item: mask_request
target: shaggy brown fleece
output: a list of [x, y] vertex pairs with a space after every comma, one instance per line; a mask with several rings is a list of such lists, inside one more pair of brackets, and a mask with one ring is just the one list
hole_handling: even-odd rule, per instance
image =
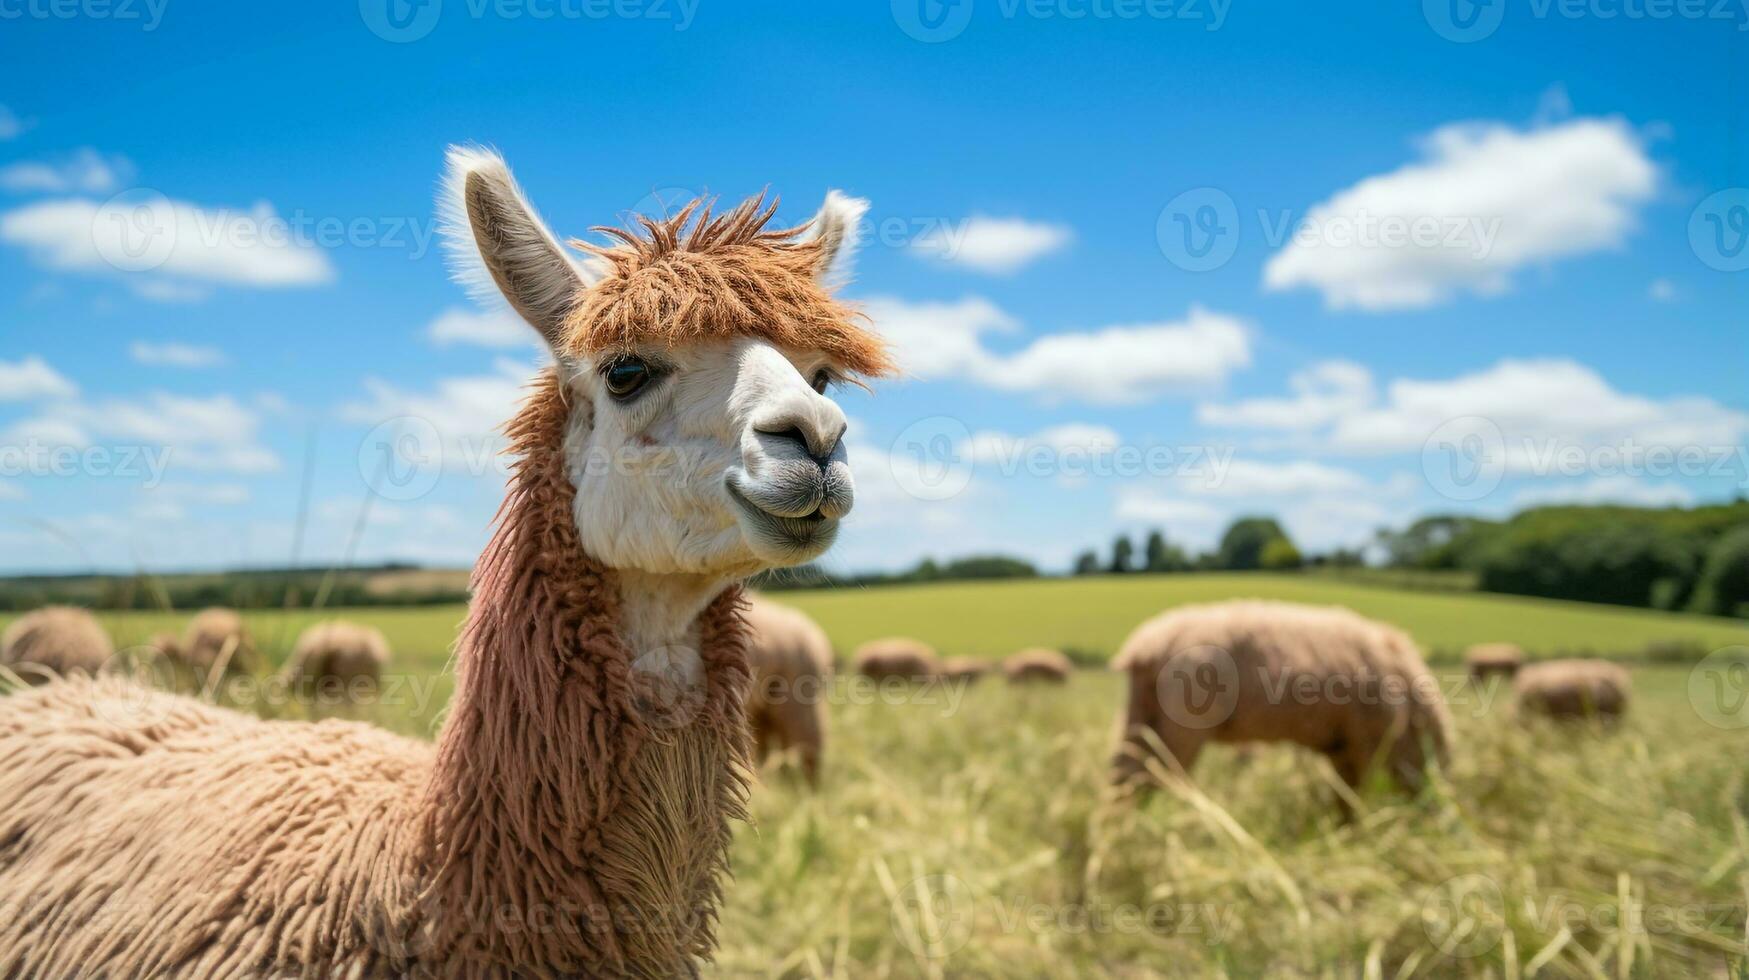
[[343, 695], [361, 687], [375, 689], [391, 656], [390, 646], [384, 634], [376, 628], [344, 621], [329, 621], [312, 625], [301, 633], [286, 662], [283, 673], [294, 689], [306, 694]]
[[1613, 720], [1625, 714], [1631, 699], [1632, 685], [1628, 671], [1619, 664], [1595, 659], [1571, 659], [1531, 663], [1520, 669], [1513, 683], [1519, 712], [1559, 719], [1571, 719], [1591, 717]]
[[436, 748], [353, 722], [271, 723], [114, 680], [58, 683], [1, 699], [0, 703], [0, 977], [301, 977], [690, 976], [710, 952], [731, 825], [745, 801], [745, 633], [738, 587], [719, 596], [699, 622], [706, 688], [680, 712], [652, 710], [620, 636], [613, 574], [584, 556], [574, 527], [560, 449], [566, 411], [550, 370], [510, 429], [518, 461], [496, 531], [477, 565], [474, 602], [457, 651], [457, 691]]
[[755, 597], [748, 608], [750, 682], [747, 699], [747, 713], [757, 759], [762, 763], [774, 753], [793, 752], [809, 785], [817, 785], [819, 768], [824, 751], [827, 701], [834, 653], [827, 635], [813, 620], [801, 612]]
[[1399, 630], [1345, 610], [1256, 600], [1181, 607], [1143, 623], [1126, 640], [1112, 667], [1129, 673], [1129, 702], [1123, 722], [1124, 743], [1114, 760], [1114, 776], [1124, 782], [1140, 774], [1153, 751], [1147, 732], [1156, 736], [1170, 757], [1165, 764], [1189, 772], [1207, 742], [1288, 741], [1322, 752], [1349, 786], [1358, 786], [1372, 766], [1383, 763], [1389, 775], [1406, 789], [1419, 786], [1429, 763], [1424, 746], [1445, 762], [1451, 725], [1442, 693], [1411, 639]]
[[84, 609], [62, 606], [49, 606], [27, 613], [16, 620], [0, 635], [0, 664], [13, 668], [25, 680], [36, 683], [78, 672], [94, 675], [103, 669], [114, 653], [112, 641], [94, 617]]
[[1067, 657], [1057, 651], [1044, 648], [1030, 648], [1018, 652], [1007, 658], [1002, 665], [1005, 676], [1010, 683], [1036, 683], [1063, 684], [1067, 683], [1073, 671], [1073, 666]]
[[1512, 643], [1486, 643], [1472, 646], [1466, 651], [1465, 662], [1469, 677], [1481, 682], [1491, 676], [1513, 677], [1524, 663], [1524, 654], [1521, 648]]
[[669, 219], [640, 218], [642, 234], [614, 228], [594, 228], [619, 240], [618, 246], [604, 246], [575, 241], [571, 244], [604, 260], [611, 274], [584, 292], [565, 324], [567, 353], [588, 355], [627, 350], [641, 343], [683, 344], [697, 339], [756, 336], [788, 349], [823, 351], [846, 370], [869, 378], [890, 374], [895, 368], [881, 337], [859, 326], [857, 311], [836, 299], [821, 280], [822, 264], [829, 259], [822, 240], [799, 235], [806, 227], [766, 230], [778, 205], [759, 196], [713, 218], [708, 203], [695, 200]]

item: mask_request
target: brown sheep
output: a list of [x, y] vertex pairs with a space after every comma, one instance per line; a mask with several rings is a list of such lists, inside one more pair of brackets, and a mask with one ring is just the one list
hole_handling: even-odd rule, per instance
[[933, 648], [918, 640], [896, 637], [871, 641], [856, 649], [853, 660], [856, 672], [876, 681], [888, 678], [924, 679], [936, 676], [940, 670], [940, 662]]
[[1490, 676], [1499, 675], [1508, 679], [1512, 678], [1523, 664], [1525, 654], [1519, 646], [1509, 643], [1487, 643], [1471, 646], [1466, 653], [1465, 661], [1469, 677], [1476, 682], [1485, 682]]
[[1003, 662], [1003, 671], [1009, 683], [1038, 683], [1061, 684], [1067, 683], [1073, 671], [1073, 666], [1067, 657], [1057, 651], [1044, 648], [1030, 648], [1015, 653]]
[[228, 608], [214, 607], [200, 611], [191, 619], [184, 634], [181, 649], [182, 660], [202, 678], [206, 677], [218, 663], [224, 662], [226, 672], [243, 672], [255, 663], [257, 656], [252, 638], [239, 613]]
[[799, 611], [755, 597], [746, 613], [750, 634], [748, 652], [751, 682], [747, 690], [746, 708], [757, 761], [761, 762], [774, 753], [794, 751], [803, 775], [810, 785], [817, 785], [825, 738], [827, 685], [832, 671], [832, 648], [826, 633], [809, 617]]
[[285, 665], [284, 675], [296, 692], [330, 699], [350, 697], [354, 693], [364, 693], [376, 690], [391, 654], [389, 642], [377, 628], [341, 621], [327, 621], [310, 626], [301, 633]]
[[940, 664], [939, 673], [944, 680], [952, 682], [974, 683], [993, 670], [993, 665], [988, 661], [977, 657], [957, 656], [948, 658]]
[[77, 671], [96, 676], [115, 653], [112, 641], [92, 614], [83, 609], [64, 606], [48, 606], [28, 613], [15, 620], [0, 637], [0, 665], [15, 668], [15, 672], [31, 683], [45, 682], [56, 676], [66, 676]]
[[1547, 661], [1525, 665], [1515, 677], [1514, 690], [1520, 712], [1558, 719], [1572, 719], [1592, 717], [1614, 721], [1626, 712], [1631, 694], [1631, 679], [1627, 670], [1618, 664], [1601, 660], [1572, 659]]
[[1188, 773], [1206, 742], [1288, 741], [1325, 754], [1349, 787], [1358, 787], [1374, 765], [1382, 762], [1397, 785], [1412, 790], [1423, 784], [1429, 747], [1440, 764], [1446, 762], [1451, 726], [1442, 693], [1411, 639], [1399, 630], [1341, 608], [1258, 601], [1237, 601], [1184, 607], [1147, 620], [1131, 633], [1112, 665], [1129, 674], [1129, 698], [1122, 745], [1113, 762], [1115, 779], [1127, 783], [1145, 771], [1144, 760], [1152, 756], [1150, 732], [1172, 757], [1163, 761]]

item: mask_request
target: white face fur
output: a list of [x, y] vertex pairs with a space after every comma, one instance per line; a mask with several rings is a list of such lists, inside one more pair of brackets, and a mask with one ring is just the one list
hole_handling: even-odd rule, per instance
[[[583, 546], [592, 557], [610, 567], [660, 574], [685, 573], [732, 578], [812, 560], [829, 547], [855, 495], [842, 441], [845, 415], [821, 389], [841, 371], [817, 351], [782, 350], [760, 339], [738, 338], [589, 359], [559, 358], [559, 369], [572, 401], [565, 448], [567, 468], [577, 492], [574, 515]], [[444, 199], [447, 239], [461, 277], [480, 290], [500, 294], [553, 345], [566, 309], [600, 273], [568, 256], [526, 203], [501, 159], [486, 151], [453, 149]], [[828, 276], [848, 261], [848, 239], [867, 204], [832, 193], [809, 232], [829, 240]]]

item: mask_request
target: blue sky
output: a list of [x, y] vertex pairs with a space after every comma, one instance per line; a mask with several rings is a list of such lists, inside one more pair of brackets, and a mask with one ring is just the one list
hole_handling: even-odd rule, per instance
[[[446, 144], [473, 140], [500, 148], [549, 222], [565, 236], [698, 191], [735, 199], [769, 187], [799, 221], [835, 186], [873, 202], [850, 293], [896, 341], [909, 378], [842, 398], [852, 418], [860, 501], [831, 560], [839, 568], [897, 567], [921, 558], [1001, 549], [1062, 568], [1079, 548], [1152, 527], [1203, 548], [1236, 513], [1275, 512], [1310, 550], [1366, 541], [1374, 527], [1441, 510], [1502, 514], [1541, 500], [1701, 503], [1742, 493], [1749, 418], [1744, 321], [1749, 203], [1742, 93], [1749, 74], [1749, 18], [1741, 4], [1459, 1], [1332, 10], [1308, 5], [1115, 0], [977, 0], [842, 4], [531, 0], [235, 5], [177, 0], [0, 5], [0, 569], [204, 568], [289, 561], [306, 465], [313, 503], [299, 558], [468, 563], [502, 490], [495, 468], [477, 463], [538, 352], [447, 280], [430, 207]], [[429, 421], [449, 448], [442, 469], [363, 508], [384, 421], [409, 416]], [[117, 251], [139, 206], [179, 230], [171, 253]]]

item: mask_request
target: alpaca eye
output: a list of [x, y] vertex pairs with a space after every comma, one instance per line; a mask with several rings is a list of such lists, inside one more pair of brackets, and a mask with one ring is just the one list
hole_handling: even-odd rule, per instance
[[640, 358], [627, 356], [615, 360], [607, 366], [603, 374], [607, 389], [614, 398], [622, 400], [630, 398], [645, 387], [654, 375], [648, 364]]
[[811, 385], [814, 391], [823, 394], [827, 389], [832, 381], [832, 377], [829, 371], [823, 368], [815, 373], [811, 381]]

